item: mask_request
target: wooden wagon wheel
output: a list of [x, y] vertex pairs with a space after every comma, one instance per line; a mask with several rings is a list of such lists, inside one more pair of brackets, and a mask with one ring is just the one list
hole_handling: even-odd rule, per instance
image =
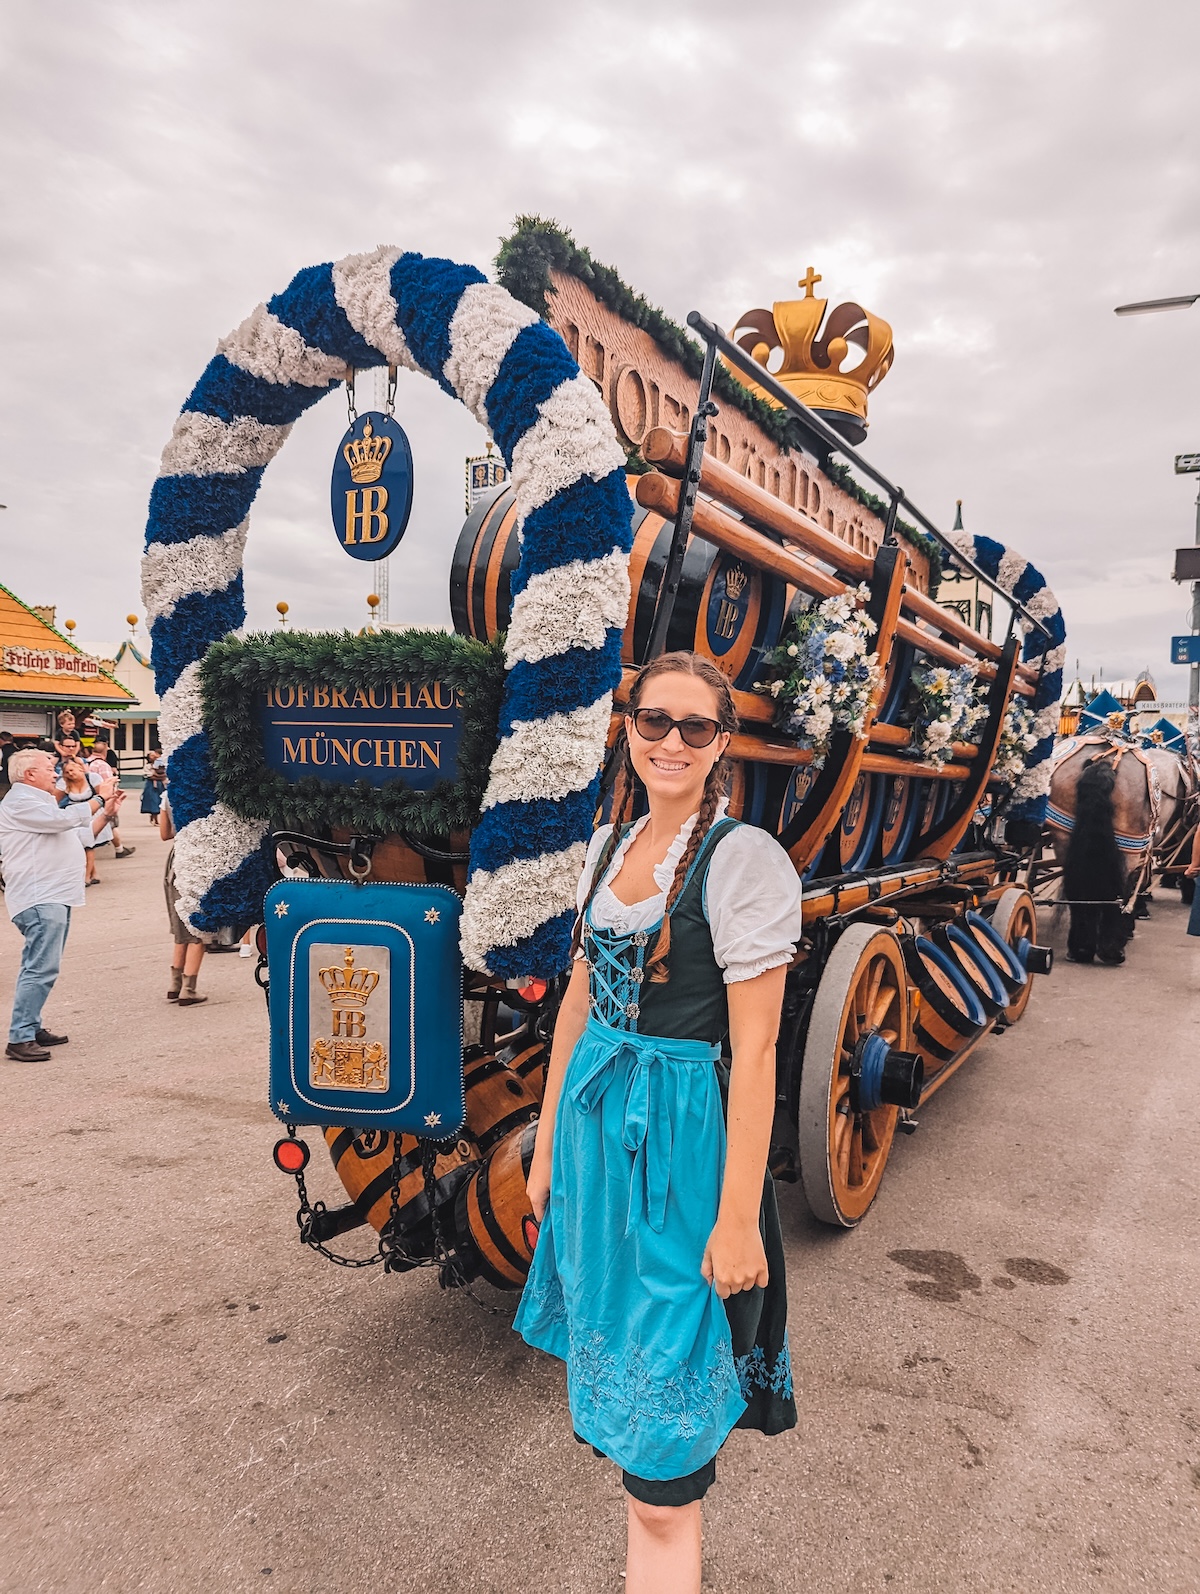
[[[1037, 921], [1036, 908], [1032, 897], [1028, 891], [1012, 886], [1002, 894], [997, 904], [992, 920], [993, 928], [1020, 956], [1020, 944], [1023, 939], [1033, 945], [1037, 945]], [[1032, 994], [1032, 974], [1005, 1010], [1005, 1016], [1009, 1023], [1015, 1023], [1022, 1015]]]
[[798, 1122], [801, 1179], [811, 1210], [822, 1222], [853, 1228], [866, 1213], [877, 1192], [895, 1133], [898, 1108], [885, 1104], [868, 1111], [856, 1111], [852, 1103], [851, 1070], [856, 1047], [870, 1034], [877, 1034], [890, 1045], [904, 1051], [910, 1046], [907, 985], [902, 952], [893, 932], [871, 925], [854, 925], [843, 934], [826, 964], [814, 1001], [806, 1039], [801, 1077]]

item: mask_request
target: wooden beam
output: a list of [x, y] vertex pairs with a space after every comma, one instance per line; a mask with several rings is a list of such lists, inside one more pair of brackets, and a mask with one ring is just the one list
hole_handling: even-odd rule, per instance
[[[872, 557], [844, 541], [802, 512], [792, 508], [728, 466], [706, 455], [703, 461], [700, 488], [745, 517], [750, 523], [789, 539], [854, 581], [869, 580], [873, 566]], [[935, 626], [985, 659], [999, 660], [1002, 645], [982, 635], [955, 613], [909, 583], [904, 586], [903, 609]], [[640, 447], [644, 458], [669, 476], [681, 476], [686, 464], [687, 436], [659, 426], [647, 432]], [[1020, 674], [1033, 681], [1037, 671], [1022, 665]]]
[[[822, 598], [839, 595], [847, 590], [847, 583], [788, 549], [782, 547], [706, 499], [699, 499], [695, 506], [692, 525], [693, 533], [754, 566]], [[638, 477], [635, 490], [638, 503], [669, 518], [676, 517], [681, 493], [680, 483], [653, 471]]]
[[[847, 590], [846, 583], [788, 549], [781, 547], [707, 499], [699, 499], [695, 505], [692, 533], [753, 566], [821, 598], [839, 595]], [[952, 643], [906, 619], [897, 619], [894, 629], [895, 640], [913, 644], [931, 657], [953, 667], [972, 666], [983, 680], [994, 680], [997, 666], [988, 659], [970, 656]], [[636, 493], [638, 503], [671, 519], [677, 514], [681, 490], [679, 483], [654, 471], [637, 478]], [[1027, 683], [1017, 682], [1014, 689], [1030, 697], [1035, 689]]]
[[[706, 455], [703, 461], [700, 488], [746, 517], [752, 523], [790, 539], [855, 582], [870, 579], [873, 568], [872, 556], [853, 547], [802, 512], [797, 511], [724, 464]], [[667, 475], [680, 476], [686, 467], [687, 436], [658, 426], [645, 433], [640, 449], [647, 462], [659, 466]]]

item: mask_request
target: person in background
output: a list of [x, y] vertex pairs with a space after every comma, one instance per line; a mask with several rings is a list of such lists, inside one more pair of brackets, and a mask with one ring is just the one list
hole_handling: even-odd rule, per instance
[[[179, 894], [176, 887], [174, 868], [175, 849], [173, 844], [167, 857], [164, 875], [164, 889], [173, 945], [170, 985], [166, 1000], [175, 1002], [182, 1008], [207, 1002], [207, 996], [196, 994], [196, 981], [205, 951], [204, 944], [180, 917], [178, 909]], [[175, 834], [168, 795], [164, 795], [158, 818], [160, 836], [165, 841], [174, 842]]]
[[59, 973], [72, 910], [84, 903], [83, 835], [104, 829], [125, 799], [112, 780], [89, 802], [58, 808], [53, 754], [34, 749], [14, 753], [10, 760], [11, 789], [0, 803], [0, 856], [3, 860], [6, 910], [25, 941], [15, 991], [6, 1057], [21, 1062], [45, 1061], [50, 1057], [49, 1047], [65, 1044], [69, 1038], [42, 1028], [42, 1011]]
[[55, 741], [57, 746], [70, 737], [78, 741], [78, 727], [76, 715], [69, 709], [59, 710], [56, 719], [56, 730]]
[[146, 752], [143, 772], [144, 782], [140, 806], [140, 811], [149, 816], [151, 824], [157, 824], [165, 783], [165, 763], [159, 749], [151, 749]]
[[0, 730], [0, 783], [8, 784], [8, 763], [11, 756], [16, 750], [16, 743], [12, 733], [6, 730]]
[[72, 733], [68, 733], [53, 743], [57, 756], [57, 772], [60, 777], [64, 764], [69, 760], [82, 760], [82, 751], [78, 738]]
[[[1190, 860], [1185, 872], [1185, 878], [1197, 879], [1200, 875], [1200, 825], [1194, 834]], [[1200, 888], [1193, 894], [1189, 915], [1189, 920], [1186, 933], [1191, 936], [1200, 937]]]
[[[56, 784], [59, 806], [65, 808], [83, 804], [92, 805], [98, 794], [112, 783], [98, 780], [87, 769], [78, 753], [72, 754], [64, 751]], [[107, 823], [98, 833], [82, 835], [86, 858], [85, 885], [89, 887], [99, 882], [95, 860], [95, 849], [111, 840], [112, 828]], [[63, 742], [64, 749], [71, 747], [71, 742]]]
[[[110, 750], [108, 733], [101, 729], [96, 734], [91, 753], [86, 762], [87, 772], [98, 781], [107, 780], [119, 773], [119, 757]], [[121, 859], [131, 855], [137, 848], [122, 844], [118, 827], [113, 824], [111, 838], [114, 845], [114, 858]]]

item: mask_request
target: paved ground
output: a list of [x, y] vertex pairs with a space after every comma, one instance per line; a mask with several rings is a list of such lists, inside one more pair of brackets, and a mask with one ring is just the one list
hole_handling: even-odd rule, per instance
[[[586, 1591], [621, 1588], [623, 1503], [614, 1475], [571, 1440], [559, 1371], [510, 1333], [511, 1297], [494, 1317], [418, 1275], [395, 1278], [338, 1270], [296, 1246], [291, 1187], [269, 1161], [276, 1130], [265, 1109], [265, 1013], [247, 961], [212, 956], [201, 975], [211, 1002], [183, 1013], [167, 1006], [161, 843], [131, 823], [136, 857], [101, 864], [104, 881], [79, 913], [50, 1018], [73, 1038], [46, 1066], [1, 1065], [0, 1190], [5, 1229], [0, 1589], [203, 1591]], [[991, 1040], [923, 1113], [920, 1134], [897, 1147], [878, 1204], [858, 1232], [838, 1236], [814, 1224], [796, 1190], [782, 1190], [801, 1428], [778, 1440], [733, 1436], [707, 1514], [707, 1586], [723, 1592], [1190, 1590], [1200, 1588], [1200, 1269], [1195, 1077], [1200, 1038], [1200, 943], [1185, 941], [1182, 909], [1160, 901], [1121, 971], [1060, 966], [1014, 1031]], [[19, 938], [0, 921], [0, 1002], [7, 1008]], [[315, 1180], [332, 1197], [336, 1187], [323, 1164]]]

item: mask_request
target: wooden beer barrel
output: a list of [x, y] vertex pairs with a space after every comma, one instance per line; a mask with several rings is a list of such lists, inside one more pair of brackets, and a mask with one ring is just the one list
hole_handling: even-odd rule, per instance
[[465, 1055], [464, 1081], [468, 1130], [477, 1143], [481, 1154], [486, 1157], [490, 1149], [513, 1130], [537, 1118], [541, 1099], [526, 1081], [502, 1061], [478, 1047], [469, 1047]]
[[938, 926], [933, 933], [932, 939], [958, 966], [973, 986], [988, 1017], [993, 1018], [1004, 1010], [1010, 999], [993, 961], [957, 922]]
[[914, 1019], [914, 1038], [927, 1064], [927, 1076], [936, 1073], [982, 1032], [988, 1017], [973, 987], [958, 967], [935, 943], [923, 936], [904, 935], [900, 938], [907, 974], [922, 996]]
[[[789, 590], [785, 583], [694, 537], [689, 540], [666, 649], [696, 651], [710, 658], [737, 687], [748, 690], [757, 676], [764, 653], [776, 644], [787, 613]], [[510, 581], [519, 559], [515, 496], [510, 485], [476, 507], [462, 528], [452, 563], [450, 595], [454, 628], [461, 634], [488, 641], [508, 625], [511, 613]], [[622, 645], [622, 660], [629, 667], [645, 661], [654, 612], [669, 553], [674, 523], [634, 502], [634, 542], [629, 565], [631, 603]]]
[[731, 760], [732, 772], [728, 792], [728, 809], [730, 816], [758, 826], [766, 824], [769, 790], [772, 774], [772, 766], [741, 760]]
[[880, 830], [880, 859], [883, 864], [899, 863], [906, 859], [919, 821], [924, 782], [912, 776], [897, 775], [878, 777], [884, 785], [884, 802]]
[[[776, 779], [782, 774], [782, 791], [770, 805], [769, 818], [763, 826], [777, 837], [782, 836], [807, 797], [819, 774], [817, 769], [808, 764], [777, 772]], [[801, 877], [805, 883], [819, 875], [825, 847], [820, 847]]]
[[466, 1256], [469, 1267], [499, 1289], [519, 1289], [527, 1276], [532, 1255], [525, 1237], [524, 1220], [532, 1216], [526, 1185], [536, 1137], [536, 1123], [512, 1130], [493, 1150], [487, 1160], [477, 1167], [458, 1191], [455, 1208], [456, 1243], [460, 1254]]
[[[337, 1174], [358, 1211], [378, 1232], [390, 1221], [394, 1138], [391, 1132], [369, 1130], [356, 1134], [352, 1128], [331, 1126], [323, 1132]], [[399, 1189], [398, 1224], [401, 1236], [429, 1228], [430, 1207], [426, 1196], [420, 1147], [415, 1137], [401, 1136], [402, 1154]], [[453, 1148], [437, 1157], [434, 1167], [435, 1201], [449, 1231], [451, 1206], [464, 1182], [480, 1163], [480, 1151], [471, 1138], [462, 1135]]]
[[858, 871], [866, 868], [874, 852], [883, 816], [886, 794], [886, 777], [863, 772], [859, 775], [844, 806], [840, 820], [826, 846], [823, 862], [823, 873], [833, 874]]
[[989, 957], [1011, 1002], [1015, 999], [1028, 982], [1029, 977], [1016, 953], [1001, 937], [990, 922], [977, 912], [968, 909], [964, 921], [964, 928], [972, 937], [982, 952]]
[[515, 1075], [519, 1077], [536, 1098], [539, 1106], [544, 1096], [546, 1074], [550, 1055], [550, 1048], [546, 1043], [535, 1039], [523, 1045], [510, 1056], [498, 1054]]

